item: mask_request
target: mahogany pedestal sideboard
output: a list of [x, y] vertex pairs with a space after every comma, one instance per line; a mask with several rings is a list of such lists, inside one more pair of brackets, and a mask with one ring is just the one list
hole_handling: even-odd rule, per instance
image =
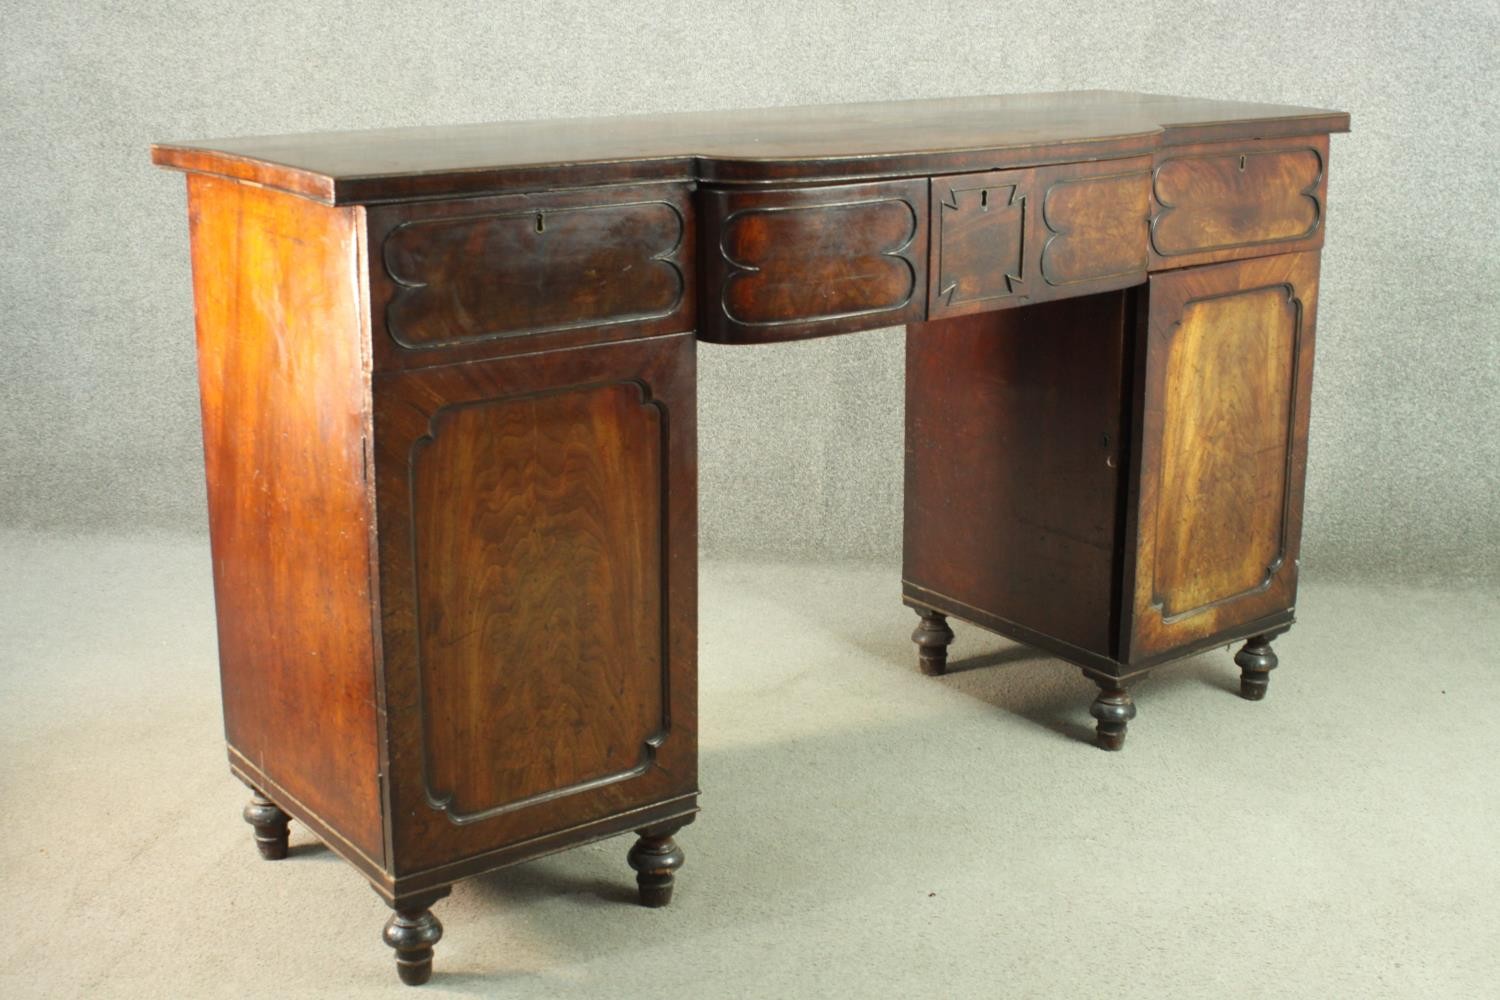
[[752, 344], [907, 326], [904, 601], [920, 615], [914, 638], [924, 672], [943, 673], [952, 616], [1054, 653], [1097, 681], [1098, 744], [1119, 750], [1135, 710], [1129, 686], [1157, 664], [1237, 639], [1244, 696], [1262, 698], [1276, 660], [1269, 641], [1293, 623], [1329, 133], [1348, 130], [1344, 112], [1109, 92], [1077, 93], [270, 137], [154, 146], [154, 162], [187, 171], [202, 406], [225, 723], [231, 770], [254, 790], [245, 814], [265, 858], [284, 858], [293, 817], [366, 875], [394, 912], [384, 930], [405, 983], [426, 982], [442, 928], [430, 909], [459, 879], [630, 830], [642, 903], [666, 905], [684, 856], [673, 837], [696, 813], [696, 343]]

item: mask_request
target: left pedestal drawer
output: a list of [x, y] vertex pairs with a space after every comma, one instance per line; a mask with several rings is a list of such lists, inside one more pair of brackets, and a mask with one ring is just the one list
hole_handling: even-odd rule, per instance
[[694, 316], [694, 224], [686, 185], [653, 184], [369, 207], [366, 241], [376, 369], [411, 368], [691, 330]]

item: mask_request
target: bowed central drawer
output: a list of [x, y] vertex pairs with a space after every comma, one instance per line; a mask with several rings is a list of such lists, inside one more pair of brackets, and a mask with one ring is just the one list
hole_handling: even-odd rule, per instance
[[767, 190], [712, 189], [702, 192], [704, 292], [700, 336], [713, 342], [740, 343], [797, 339], [996, 309], [1119, 288], [1143, 282], [1147, 273], [1151, 158], [1135, 158], [851, 185]]
[[693, 192], [687, 183], [624, 185], [538, 194], [374, 206], [368, 210], [366, 251], [369, 269], [376, 369], [406, 368], [693, 330], [704, 340], [726, 343], [775, 342], [907, 324], [1115, 290], [1144, 282], [1148, 271], [1319, 247], [1326, 181], [1326, 139], [1205, 144], [1165, 148], [1150, 156], [861, 183], [774, 188], [712, 187]]

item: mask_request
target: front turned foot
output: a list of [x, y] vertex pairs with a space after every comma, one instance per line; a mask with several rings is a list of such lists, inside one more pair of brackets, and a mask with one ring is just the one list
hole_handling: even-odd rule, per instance
[[940, 676], [946, 672], [947, 648], [954, 640], [954, 633], [947, 623], [945, 615], [926, 609], [918, 609], [921, 620], [912, 634], [912, 640], [918, 647], [920, 669], [925, 676]]
[[1091, 705], [1090, 712], [1097, 721], [1097, 743], [1102, 749], [1113, 751], [1122, 750], [1129, 721], [1136, 717], [1136, 706], [1122, 683], [1095, 677], [1095, 682], [1101, 687], [1101, 693]]
[[252, 789], [252, 799], [243, 810], [244, 820], [252, 825], [257, 846], [262, 857], [267, 860], [280, 860], [287, 857], [288, 849], [290, 817], [258, 789]]
[[637, 871], [640, 905], [653, 908], [666, 906], [671, 900], [676, 870], [683, 866], [685, 855], [673, 838], [679, 827], [668, 828], [638, 830], [639, 839], [629, 852], [627, 858], [629, 865]]
[[403, 983], [410, 986], [426, 984], [431, 978], [434, 947], [442, 937], [443, 931], [442, 925], [427, 906], [408, 906], [400, 905], [384, 926], [383, 941], [395, 950], [398, 975]]
[[1262, 634], [1250, 637], [1233, 659], [1241, 669], [1241, 696], [1248, 700], [1263, 700], [1268, 689], [1270, 672], [1278, 666], [1278, 659], [1270, 644], [1270, 637]]

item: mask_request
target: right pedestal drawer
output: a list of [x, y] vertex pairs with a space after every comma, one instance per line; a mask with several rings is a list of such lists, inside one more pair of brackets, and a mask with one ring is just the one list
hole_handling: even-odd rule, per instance
[[1328, 140], [1326, 135], [1288, 140], [1207, 144], [1165, 148], [1156, 154], [1152, 172], [1151, 271], [1317, 248], [1322, 246], [1326, 197]]

